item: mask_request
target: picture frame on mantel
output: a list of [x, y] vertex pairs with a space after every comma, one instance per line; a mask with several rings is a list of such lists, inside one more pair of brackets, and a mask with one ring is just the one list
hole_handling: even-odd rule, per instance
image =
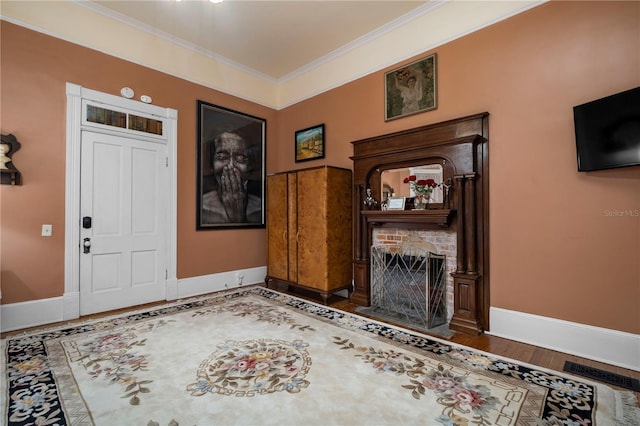
[[387, 210], [403, 210], [405, 209], [406, 197], [389, 197], [387, 203]]
[[295, 132], [295, 163], [325, 158], [325, 128], [324, 123], [304, 129]]
[[437, 73], [436, 54], [434, 53], [424, 58], [385, 73], [385, 121], [396, 119], [435, 109], [437, 108]]
[[198, 126], [197, 147], [197, 183], [196, 230], [236, 229], [247, 228], [264, 228], [266, 224], [265, 218], [266, 156], [266, 119], [257, 117], [198, 100], [197, 105]]

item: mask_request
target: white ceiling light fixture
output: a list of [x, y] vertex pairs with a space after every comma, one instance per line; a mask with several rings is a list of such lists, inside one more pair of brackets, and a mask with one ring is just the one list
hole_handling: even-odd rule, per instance
[[216, 4], [221, 3], [225, 0], [209, 0], [209, 2]]

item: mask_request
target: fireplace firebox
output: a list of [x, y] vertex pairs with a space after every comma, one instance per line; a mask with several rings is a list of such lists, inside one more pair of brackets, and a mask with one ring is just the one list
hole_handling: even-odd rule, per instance
[[402, 323], [422, 328], [431, 329], [444, 324], [447, 320], [446, 297], [446, 256], [430, 252], [415, 246], [398, 246], [378, 245], [371, 248], [371, 272], [372, 300], [370, 314], [395, 319]]

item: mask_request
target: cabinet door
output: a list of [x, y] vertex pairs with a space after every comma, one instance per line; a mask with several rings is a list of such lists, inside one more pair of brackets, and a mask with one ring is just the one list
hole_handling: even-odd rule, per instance
[[328, 183], [329, 193], [327, 201], [327, 220], [329, 225], [327, 230], [328, 252], [328, 280], [332, 288], [348, 285], [352, 282], [352, 204], [351, 196], [352, 186], [352, 176], [350, 171], [341, 169], [328, 169]]
[[292, 172], [287, 174], [287, 185], [288, 189], [287, 202], [287, 232], [288, 254], [289, 261], [288, 264], [288, 280], [291, 282], [298, 283], [298, 263], [297, 261], [298, 233], [297, 207], [298, 203], [297, 172]]
[[297, 216], [298, 224], [297, 247], [298, 283], [302, 285], [322, 290], [328, 290], [327, 272], [328, 268], [327, 253], [328, 249], [327, 238], [327, 168], [319, 168], [297, 172]]
[[267, 197], [266, 201], [267, 209], [267, 228], [268, 250], [268, 259], [267, 264], [269, 276], [281, 279], [288, 280], [289, 261], [288, 250], [288, 187], [287, 174], [279, 174], [267, 177]]

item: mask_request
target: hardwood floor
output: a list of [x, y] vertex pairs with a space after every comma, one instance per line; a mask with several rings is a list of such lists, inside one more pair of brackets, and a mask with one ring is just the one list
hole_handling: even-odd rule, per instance
[[[595, 361], [564, 353], [485, 334], [477, 336], [471, 336], [458, 333], [447, 339], [441, 336], [437, 337], [483, 351], [537, 366], [562, 372], [566, 361], [569, 361], [596, 368], [640, 380], [640, 372], [635, 371]], [[164, 304], [166, 302], [159, 302], [135, 307], [82, 317], [76, 320], [47, 325], [46, 327], [67, 324], [124, 313], [129, 311], [150, 308]], [[354, 312], [358, 306], [347, 299], [337, 296], [331, 296], [328, 301], [328, 305], [334, 308], [364, 316], [362, 313]], [[295, 290], [287, 292], [294, 296], [322, 304], [322, 299], [317, 295], [300, 290]], [[1, 333], [0, 337], [4, 338], [29, 331], [30, 329]], [[640, 402], [640, 392], [635, 392], [636, 399]], [[612, 386], [617, 389], [624, 390], [623, 388]], [[401, 326], [407, 328], [405, 324]], [[39, 329], [44, 327], [35, 327]]]

